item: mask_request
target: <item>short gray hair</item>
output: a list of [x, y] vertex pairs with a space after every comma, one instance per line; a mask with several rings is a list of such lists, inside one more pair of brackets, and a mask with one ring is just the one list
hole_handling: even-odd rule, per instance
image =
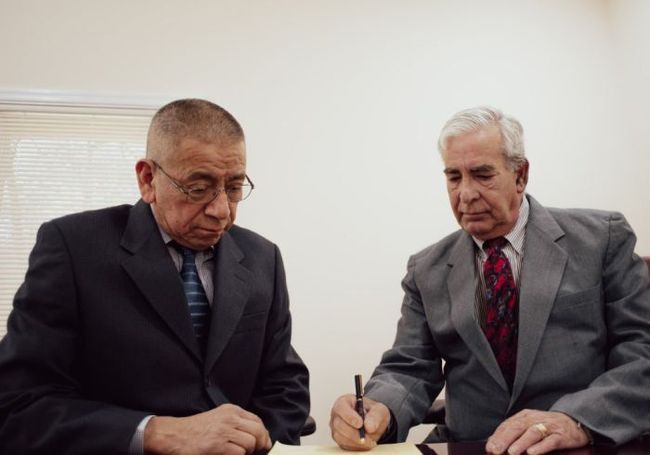
[[162, 160], [163, 155], [172, 151], [182, 139], [191, 138], [207, 143], [214, 143], [228, 146], [245, 141], [243, 129], [235, 118], [223, 108], [207, 100], [190, 98], [172, 101], [159, 109], [152, 119], [147, 138], [147, 158]]
[[441, 131], [438, 143], [438, 148], [441, 153], [446, 149], [449, 139], [482, 129], [494, 125], [498, 127], [501, 135], [503, 151], [506, 161], [513, 171], [517, 169], [526, 161], [523, 139], [523, 128], [519, 121], [513, 117], [504, 114], [498, 109], [488, 106], [482, 106], [474, 108], [466, 109], [456, 113], [447, 121]]

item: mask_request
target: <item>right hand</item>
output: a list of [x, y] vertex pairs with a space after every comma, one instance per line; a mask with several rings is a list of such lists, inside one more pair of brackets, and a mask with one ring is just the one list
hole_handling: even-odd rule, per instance
[[[355, 396], [350, 394], [339, 397], [335, 402], [331, 411], [330, 426], [332, 438], [342, 449], [360, 451], [373, 449], [388, 427], [390, 420], [390, 411], [385, 404], [364, 397], [365, 422], [355, 410]], [[365, 429], [365, 442], [360, 441], [358, 429], [363, 425]]]
[[144, 447], [145, 453], [158, 454], [198, 454], [230, 455], [250, 454], [258, 450], [269, 450], [271, 446], [271, 439], [261, 419], [257, 416], [235, 405], [225, 404], [211, 410], [191, 416], [179, 418], [154, 416], [150, 419], [145, 428], [144, 435]]

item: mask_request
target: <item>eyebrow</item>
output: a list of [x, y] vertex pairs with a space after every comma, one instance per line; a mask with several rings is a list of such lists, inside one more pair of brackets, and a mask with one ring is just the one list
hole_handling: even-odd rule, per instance
[[[216, 178], [212, 175], [206, 172], [200, 171], [195, 171], [188, 176], [184, 181], [205, 180], [212, 182], [210, 183], [216, 183], [221, 179]], [[238, 180], [245, 180], [245, 173], [241, 173], [236, 175], [227, 177], [225, 180], [227, 182]]]
[[476, 173], [493, 172], [495, 169], [495, 167], [491, 165], [480, 165], [476, 167], [470, 169], [471, 174], [472, 173]]
[[229, 182], [237, 180], [245, 180], [245, 173], [241, 173], [243, 174], [239, 174], [232, 176], [228, 177], [227, 180]]
[[[486, 165], [480, 165], [470, 169], [470, 173], [474, 174], [477, 173], [481, 173], [492, 172], [496, 171], [494, 166], [485, 164]], [[452, 174], [456, 174], [460, 173], [460, 170], [456, 168], [445, 168], [443, 172], [447, 175]]]
[[215, 180], [213, 176], [206, 172], [200, 171], [195, 171], [185, 178], [186, 181], [199, 180], [206, 180], [213, 181]]

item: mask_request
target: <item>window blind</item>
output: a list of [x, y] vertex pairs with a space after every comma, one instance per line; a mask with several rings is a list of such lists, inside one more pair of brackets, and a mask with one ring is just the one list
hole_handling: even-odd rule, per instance
[[13, 304], [13, 298], [25, 275], [28, 256], [34, 244], [38, 227], [47, 220], [70, 213], [125, 203], [134, 203], [139, 197], [134, 167], [136, 161], [145, 155], [146, 132], [154, 110], [148, 109], [106, 107], [0, 104], [0, 245], [0, 338], [6, 333], [6, 321]]

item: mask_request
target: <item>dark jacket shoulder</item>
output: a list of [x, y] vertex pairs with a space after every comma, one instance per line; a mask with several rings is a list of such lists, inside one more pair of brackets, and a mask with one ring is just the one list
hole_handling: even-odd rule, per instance
[[109, 227], [124, 229], [133, 206], [129, 204], [125, 204], [116, 206], [99, 209], [84, 211], [66, 215], [50, 220], [48, 223], [55, 225], [60, 229], [66, 232], [74, 232], [79, 233], [85, 231], [93, 232], [104, 231]]

